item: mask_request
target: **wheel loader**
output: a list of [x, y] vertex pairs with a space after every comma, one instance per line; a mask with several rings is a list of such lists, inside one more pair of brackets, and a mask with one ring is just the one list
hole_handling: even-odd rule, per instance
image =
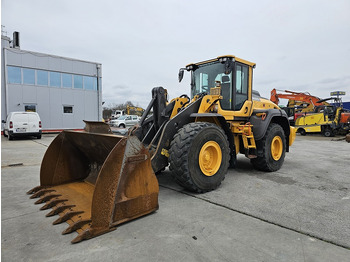
[[139, 123], [129, 130], [128, 136], [113, 135], [106, 123], [86, 121], [84, 132], [63, 131], [53, 141], [45, 153], [40, 170], [40, 186], [34, 188], [28, 192], [32, 198], [39, 198], [36, 203], [46, 203], [40, 209], [52, 209], [46, 216], [60, 215], [54, 224], [66, 222], [70, 225], [62, 234], [76, 231], [78, 235], [72, 240], [72, 244], [92, 238], [115, 229], [120, 224], [158, 210], [158, 197], [159, 187], [156, 174], [168, 167], [175, 181], [188, 190], [199, 193], [211, 191], [220, 186], [230, 165], [234, 168], [237, 153], [241, 153], [248, 157], [255, 168], [264, 171], [275, 171], [281, 168], [286, 154], [295, 139], [295, 129], [290, 127], [286, 113], [269, 100], [261, 98], [258, 92], [252, 90], [252, 82], [254, 63], [229, 55], [197, 63], [190, 64], [179, 70], [179, 81], [181, 81], [185, 71], [191, 72], [191, 96], [183, 95], [168, 102], [168, 91], [162, 87], [152, 88], [152, 98]]

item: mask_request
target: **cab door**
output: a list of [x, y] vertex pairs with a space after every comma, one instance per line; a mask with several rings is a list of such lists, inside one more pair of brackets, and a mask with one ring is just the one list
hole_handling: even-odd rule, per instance
[[226, 75], [222, 76], [221, 87], [221, 91], [223, 98], [220, 102], [220, 113], [225, 116], [226, 119], [230, 119], [236, 117], [244, 117], [249, 116], [251, 105], [252, 103], [250, 97], [251, 95], [249, 91], [250, 90], [249, 83], [251, 83], [251, 76], [252, 72], [251, 68], [247, 65], [237, 62], [235, 62], [234, 70], [233, 70], [229, 79]]

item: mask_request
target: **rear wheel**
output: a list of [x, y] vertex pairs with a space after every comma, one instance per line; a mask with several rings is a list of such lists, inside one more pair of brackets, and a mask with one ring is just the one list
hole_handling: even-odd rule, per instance
[[4, 137], [8, 137], [9, 136], [5, 133], [5, 129], [3, 132]]
[[194, 122], [186, 125], [178, 131], [171, 143], [169, 154], [170, 170], [173, 177], [180, 185], [191, 191], [200, 193], [210, 191], [215, 189], [220, 185], [226, 174], [229, 164], [229, 144], [226, 136], [223, 130], [214, 124], [202, 122]]
[[8, 136], [8, 140], [13, 140], [13, 136], [12, 135], [11, 136], [9, 132]]
[[125, 125], [124, 124], [120, 124], [119, 127], [121, 128], [125, 128]]
[[257, 146], [258, 150], [263, 152], [256, 158], [251, 160], [251, 162], [256, 169], [264, 171], [276, 171], [280, 169], [284, 161], [285, 154], [286, 150], [286, 141], [284, 132], [283, 128], [279, 125], [274, 123], [271, 123], [267, 130], [265, 135], [262, 140], [257, 141]]
[[334, 133], [332, 129], [330, 129], [332, 128], [328, 126], [324, 128], [324, 132], [323, 133], [325, 137], [333, 137], [334, 135]]

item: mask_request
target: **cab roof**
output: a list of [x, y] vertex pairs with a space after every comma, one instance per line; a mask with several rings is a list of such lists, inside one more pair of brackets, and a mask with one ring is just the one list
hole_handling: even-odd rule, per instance
[[197, 66], [213, 62], [217, 61], [221, 58], [232, 58], [236, 61], [247, 65], [253, 67], [255, 67], [256, 64], [252, 62], [239, 58], [233, 55], [226, 55], [222, 56], [219, 56], [216, 58], [200, 62], [196, 63], [191, 63], [187, 65], [186, 66], [186, 67], [192, 65], [197, 65]]

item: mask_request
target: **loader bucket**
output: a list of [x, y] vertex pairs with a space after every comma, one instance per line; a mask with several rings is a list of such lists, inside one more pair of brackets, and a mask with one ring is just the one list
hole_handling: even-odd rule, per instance
[[43, 159], [40, 172], [40, 186], [34, 188], [28, 192], [32, 198], [40, 197], [36, 204], [45, 203], [41, 210], [53, 208], [46, 216], [60, 215], [53, 224], [67, 222], [70, 226], [61, 234], [66, 234], [75, 231], [79, 234], [71, 242], [76, 243], [85, 239], [89, 239], [115, 229], [118, 224], [129, 221], [152, 212], [158, 209], [158, 196], [159, 188], [157, 179], [152, 169], [149, 152], [135, 136], [126, 137], [107, 134], [83, 132], [63, 131], [56, 137], [48, 148]]

